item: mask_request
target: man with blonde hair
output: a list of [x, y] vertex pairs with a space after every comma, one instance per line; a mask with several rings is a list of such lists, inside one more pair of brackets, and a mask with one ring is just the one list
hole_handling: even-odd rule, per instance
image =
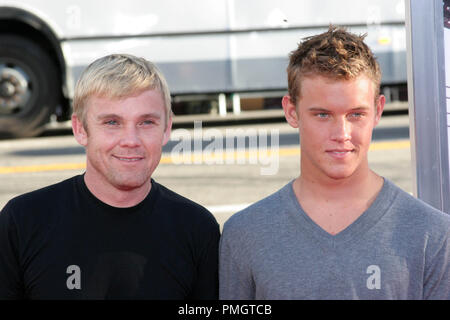
[[368, 163], [368, 152], [373, 130], [381, 118], [385, 101], [380, 92], [381, 71], [371, 51], [363, 41], [363, 37], [332, 26], [328, 31], [305, 39], [291, 55], [287, 70], [289, 93], [281, 99], [287, 122], [299, 131], [301, 151], [300, 175], [277, 192], [236, 214], [225, 223], [220, 243], [219, 294], [220, 299], [450, 299], [450, 217], [408, 194], [370, 169]]
[[169, 89], [163, 76], [154, 64], [141, 58], [123, 54], [114, 54], [96, 60], [84, 71], [76, 86], [73, 105], [72, 127], [75, 138], [86, 149], [86, 170], [84, 174], [10, 200], [0, 214], [0, 299], [215, 299], [218, 295], [218, 258], [219, 226], [211, 213], [199, 205], [173, 192], [154, 181], [151, 177], [161, 158], [162, 148], [169, 140], [172, 121]]

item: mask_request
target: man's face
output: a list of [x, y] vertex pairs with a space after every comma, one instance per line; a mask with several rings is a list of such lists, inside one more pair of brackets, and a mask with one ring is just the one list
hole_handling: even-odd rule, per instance
[[297, 106], [292, 104], [288, 96], [283, 97], [283, 106], [288, 122], [294, 127], [299, 128], [301, 151], [301, 175], [316, 180], [326, 178], [330, 178], [335, 180], [348, 178], [357, 174], [365, 174], [369, 172], [367, 155], [372, 136], [372, 132], [381, 117], [385, 100], [384, 96], [380, 96], [375, 104], [375, 92], [373, 82], [367, 77], [363, 75], [351, 80], [335, 80], [318, 75], [304, 78], [301, 85], [301, 96], [297, 101]]
[[121, 99], [111, 99], [95, 96], [90, 98], [87, 104], [86, 121], [87, 131], [82, 125], [80, 120], [76, 116], [72, 117], [75, 136], [78, 142], [86, 147], [87, 162], [86, 175], [97, 182], [96, 186], [103, 185], [106, 189], [111, 187], [122, 190], [133, 190], [139, 188], [148, 188], [150, 183], [150, 177], [160, 161], [162, 150], [162, 146], [166, 144], [169, 138], [171, 126], [171, 118], [166, 127], [166, 117], [164, 103], [161, 93], [156, 90], [148, 90], [136, 95]]

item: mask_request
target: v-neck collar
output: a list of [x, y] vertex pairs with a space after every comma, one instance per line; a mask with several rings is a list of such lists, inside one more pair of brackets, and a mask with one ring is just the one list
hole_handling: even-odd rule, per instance
[[287, 196], [282, 203], [286, 203], [289, 207], [288, 211], [298, 223], [304, 231], [310, 234], [316, 240], [335, 248], [354, 239], [366, 232], [378, 222], [387, 211], [393, 202], [393, 199], [397, 196], [398, 192], [390, 181], [384, 178], [383, 186], [376, 198], [369, 208], [362, 213], [359, 217], [343, 230], [335, 235], [330, 234], [322, 228], [308, 216], [301, 206], [296, 197], [293, 187], [293, 180], [287, 186]]

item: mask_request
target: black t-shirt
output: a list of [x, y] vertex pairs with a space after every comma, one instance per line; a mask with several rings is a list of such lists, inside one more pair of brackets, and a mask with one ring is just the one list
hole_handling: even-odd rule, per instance
[[148, 196], [138, 205], [128, 208], [116, 208], [103, 203], [90, 193], [84, 182], [84, 176], [80, 175], [51, 186], [19, 196], [9, 202], [0, 213], [0, 299], [196, 299], [218, 299], [218, 244], [220, 235], [219, 226], [211, 213], [201, 206], [173, 192], [152, 180], [152, 187]]

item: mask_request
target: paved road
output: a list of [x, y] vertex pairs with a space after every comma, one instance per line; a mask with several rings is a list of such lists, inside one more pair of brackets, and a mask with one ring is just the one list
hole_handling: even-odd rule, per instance
[[[299, 160], [298, 133], [283, 122], [274, 123], [239, 125], [215, 127], [204, 127], [201, 132], [199, 123], [195, 129], [175, 129], [172, 134], [173, 138], [164, 149], [162, 160], [153, 177], [159, 182], [210, 209], [221, 224], [233, 213], [258, 200], [276, 191], [299, 174]], [[85, 154], [83, 148], [77, 144], [69, 132], [57, 135], [50, 133], [46, 136], [30, 139], [0, 141], [0, 209], [12, 197], [62, 180], [84, 171]], [[409, 121], [407, 115], [384, 117], [374, 133], [372, 148], [369, 154], [370, 165], [375, 171], [396, 183], [407, 192], [412, 192], [411, 161], [409, 139]], [[231, 149], [221, 154], [217, 151], [219, 146], [226, 148], [229, 137], [229, 146], [242, 143], [241, 150]], [[259, 152], [252, 148], [252, 144], [259, 146]], [[279, 147], [276, 154], [277, 139]], [[262, 150], [266, 145], [266, 153]]]

